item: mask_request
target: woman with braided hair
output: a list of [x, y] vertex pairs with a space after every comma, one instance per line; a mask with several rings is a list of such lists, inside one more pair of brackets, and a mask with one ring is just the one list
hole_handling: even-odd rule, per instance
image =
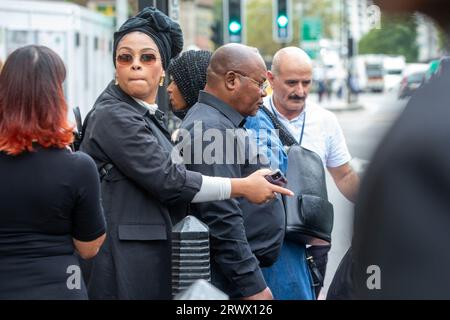
[[173, 113], [182, 120], [188, 111], [197, 101], [200, 90], [203, 90], [206, 84], [206, 74], [212, 52], [203, 50], [190, 50], [185, 52], [180, 56], [172, 60], [169, 66], [168, 70], [171, 81], [167, 89]]

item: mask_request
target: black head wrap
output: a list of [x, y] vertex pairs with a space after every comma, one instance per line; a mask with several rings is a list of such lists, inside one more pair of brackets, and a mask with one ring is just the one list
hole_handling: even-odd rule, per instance
[[183, 35], [179, 24], [157, 9], [153, 7], [146, 7], [134, 17], [128, 19], [119, 29], [114, 35], [113, 60], [115, 66], [116, 64], [116, 53], [117, 47], [120, 41], [126, 34], [137, 31], [145, 33], [154, 40], [160, 52], [164, 70], [166, 70], [172, 57], [176, 57], [182, 50], [183, 46]]
[[194, 106], [198, 99], [199, 91], [204, 89], [206, 82], [206, 77], [207, 69], [212, 53], [208, 51], [201, 50], [197, 51], [191, 50], [185, 52], [177, 58], [171, 61], [167, 72], [171, 75], [186, 102], [188, 107]]

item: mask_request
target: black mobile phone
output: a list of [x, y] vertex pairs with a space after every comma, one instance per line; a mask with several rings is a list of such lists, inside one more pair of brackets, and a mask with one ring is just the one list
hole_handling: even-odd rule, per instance
[[277, 169], [271, 173], [265, 176], [265, 177], [270, 183], [284, 187], [287, 183], [287, 180], [283, 174], [279, 169]]

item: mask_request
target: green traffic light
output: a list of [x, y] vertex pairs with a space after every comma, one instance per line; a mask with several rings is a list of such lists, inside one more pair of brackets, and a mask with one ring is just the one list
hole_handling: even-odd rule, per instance
[[228, 27], [230, 32], [234, 34], [239, 33], [239, 32], [241, 29], [242, 28], [240, 23], [236, 21], [232, 21], [230, 22]]
[[282, 28], [286, 27], [288, 23], [288, 18], [284, 15], [280, 15], [279, 17], [278, 15], [277, 22], [278, 26]]

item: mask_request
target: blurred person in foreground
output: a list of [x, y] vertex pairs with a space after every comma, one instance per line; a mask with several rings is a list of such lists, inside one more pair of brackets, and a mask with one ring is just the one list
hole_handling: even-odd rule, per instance
[[183, 45], [182, 31], [177, 23], [155, 8], [148, 7], [124, 23], [114, 35], [113, 60], [116, 70], [116, 77], [100, 95], [86, 120], [87, 125], [80, 149], [93, 157], [101, 173], [102, 201], [110, 232], [104, 246], [92, 263], [84, 267], [84, 273], [89, 274], [88, 289], [90, 299], [171, 299], [171, 244], [172, 224], [184, 216], [190, 202], [201, 202], [226, 199], [244, 196], [257, 203], [275, 198], [274, 191], [290, 194], [288, 190], [269, 184], [264, 177], [268, 170], [262, 170], [244, 179], [233, 179], [203, 176], [199, 173], [186, 170], [184, 165], [172, 161], [173, 146], [164, 121], [164, 115], [158, 108], [156, 101], [158, 89], [164, 81], [165, 72], [171, 60], [181, 52]]
[[0, 174], [2, 181], [0, 185], [0, 202], [2, 207], [0, 211], [0, 299], [87, 299], [87, 291], [81, 275], [77, 253], [83, 258], [91, 258], [96, 255], [105, 238], [105, 221], [100, 202], [99, 178], [95, 164], [90, 157], [80, 152], [73, 153], [68, 147], [73, 139], [72, 126], [67, 119], [67, 105], [64, 99], [62, 84], [66, 75], [64, 64], [58, 55], [49, 48], [31, 45], [17, 49], [8, 58], [0, 75]]
[[[450, 254], [447, 247], [450, 242], [450, 149], [448, 143], [450, 136], [450, 74], [445, 66], [435, 77], [421, 87], [411, 99], [403, 112], [383, 139], [371, 162], [364, 179], [355, 209], [355, 219], [353, 245], [353, 279], [355, 298], [360, 299], [450, 299], [450, 279], [447, 275], [450, 268]], [[385, 12], [413, 14], [416, 10], [433, 17], [446, 33], [447, 49], [450, 37], [450, 2], [446, 0], [424, 1], [376, 0], [375, 4], [379, 5]]]

